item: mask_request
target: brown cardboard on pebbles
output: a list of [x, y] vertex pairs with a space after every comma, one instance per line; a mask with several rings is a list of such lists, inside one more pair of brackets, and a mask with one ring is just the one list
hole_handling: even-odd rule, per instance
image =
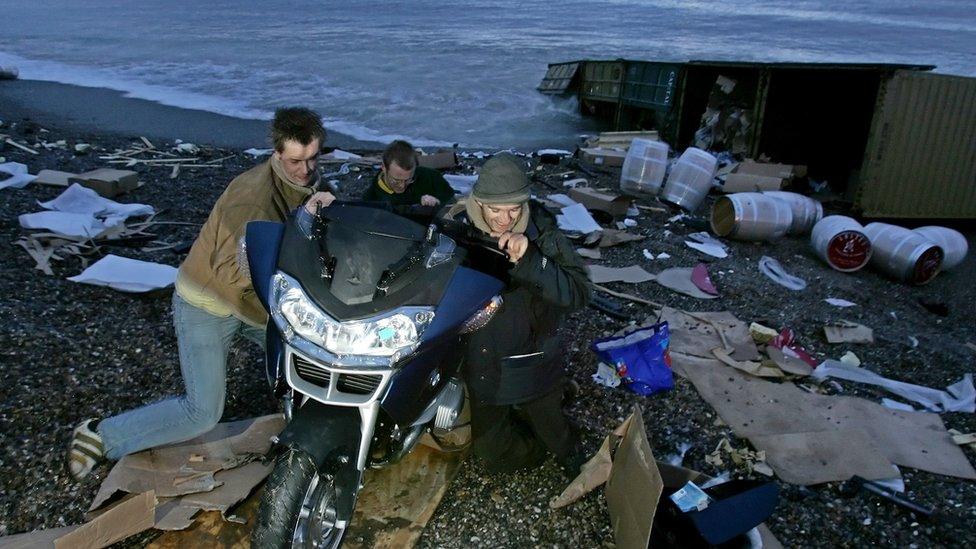
[[669, 322], [670, 350], [703, 358], [713, 359], [712, 349], [725, 347], [723, 339], [715, 330], [721, 330], [725, 340], [732, 349], [731, 357], [739, 361], [752, 361], [760, 359], [760, 355], [749, 331], [748, 325], [738, 320], [735, 316], [728, 312], [689, 313], [669, 307], [664, 307], [661, 312], [661, 319]]
[[258, 418], [218, 424], [212, 431], [186, 442], [152, 449], [126, 456], [115, 465], [101, 486], [89, 510], [96, 511], [118, 492], [138, 493], [153, 490], [161, 498], [181, 496], [187, 494], [210, 491], [223, 484], [214, 477], [217, 472], [243, 465], [264, 454], [271, 448], [271, 437], [279, 433], [284, 426], [284, 418], [277, 414]]
[[[769, 462], [779, 476], [781, 469], [786, 478], [816, 477], [816, 481], [845, 480], [853, 474], [871, 475], [878, 462], [872, 455], [874, 448], [825, 435], [816, 435], [817, 441], [798, 443], [788, 435], [831, 432], [841, 430], [858, 430], [864, 432], [885, 459], [896, 464], [944, 475], [976, 480], [976, 472], [960, 448], [955, 445], [938, 414], [892, 410], [860, 398], [841, 396], [829, 396], [807, 393], [791, 383], [774, 383], [757, 378], [728, 367], [714, 359], [700, 358], [671, 349], [673, 370], [690, 380], [702, 396], [740, 437], [748, 438], [758, 450], [767, 451], [767, 456], [796, 451], [794, 462]], [[814, 462], [818, 459], [839, 467], [830, 475]], [[804, 447], [816, 449], [808, 454], [798, 453]], [[845, 470], [839, 466], [849, 464]]]

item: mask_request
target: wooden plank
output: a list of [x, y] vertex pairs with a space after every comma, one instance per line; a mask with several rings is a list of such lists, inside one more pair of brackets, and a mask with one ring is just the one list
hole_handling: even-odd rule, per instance
[[[384, 469], [367, 471], [365, 485], [359, 497], [355, 514], [343, 547], [408, 548], [414, 546], [457, 472], [463, 457], [463, 453], [443, 453], [420, 444], [400, 463]], [[225, 521], [217, 511], [201, 512], [192, 527], [182, 531], [166, 532], [146, 546], [153, 549], [175, 549], [187, 547], [220, 547], [245, 549], [250, 547], [250, 538], [261, 493], [260, 489], [235, 511], [236, 515], [247, 522], [243, 524]]]

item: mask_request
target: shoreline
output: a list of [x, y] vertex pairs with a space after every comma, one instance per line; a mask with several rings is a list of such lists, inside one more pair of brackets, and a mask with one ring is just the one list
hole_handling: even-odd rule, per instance
[[[65, 131], [103, 136], [136, 137], [173, 141], [178, 139], [196, 144], [239, 149], [270, 147], [269, 120], [243, 119], [202, 110], [171, 106], [144, 99], [127, 97], [124, 92], [106, 88], [81, 86], [47, 81], [18, 79], [0, 81], [0, 120], [7, 122], [19, 122], [27, 118], [43, 126], [55, 127]], [[338, 148], [380, 150], [387, 144], [360, 140], [327, 128], [328, 135], [325, 146]]]

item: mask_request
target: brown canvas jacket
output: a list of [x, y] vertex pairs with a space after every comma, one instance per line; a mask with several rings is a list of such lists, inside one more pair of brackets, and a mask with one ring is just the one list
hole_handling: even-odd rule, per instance
[[288, 213], [298, 207], [312, 192], [311, 187], [300, 187], [282, 180], [273, 171], [269, 160], [236, 177], [218, 199], [186, 258], [181, 265], [179, 275], [183, 283], [191, 285], [195, 291], [207, 293], [231, 310], [234, 316], [252, 325], [263, 327], [267, 320], [267, 314], [254, 292], [250, 279], [239, 267], [237, 260], [238, 242], [244, 234], [247, 222], [257, 220], [284, 221]]

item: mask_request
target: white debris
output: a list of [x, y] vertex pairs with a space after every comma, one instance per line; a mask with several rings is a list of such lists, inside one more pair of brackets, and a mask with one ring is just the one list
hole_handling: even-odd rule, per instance
[[851, 302], [843, 299], [835, 298], [826, 298], [825, 301], [830, 304], [839, 307], [851, 307], [856, 306], [856, 303]]
[[171, 285], [175, 282], [177, 269], [171, 266], [125, 258], [109, 254], [102, 259], [90, 266], [78, 275], [67, 279], [75, 282], [108, 287], [125, 292], [137, 293], [149, 291]]
[[273, 154], [273, 149], [267, 149], [269, 148], [262, 149], [254, 148], [250, 148], [243, 151], [244, 153], [249, 155], [255, 158], [258, 158], [264, 156]]
[[0, 164], [0, 172], [8, 174], [12, 176], [4, 180], [0, 181], [0, 189], [11, 187], [20, 189], [24, 187], [36, 178], [36, 176], [29, 174], [27, 166], [21, 163], [15, 162], [8, 162]]

